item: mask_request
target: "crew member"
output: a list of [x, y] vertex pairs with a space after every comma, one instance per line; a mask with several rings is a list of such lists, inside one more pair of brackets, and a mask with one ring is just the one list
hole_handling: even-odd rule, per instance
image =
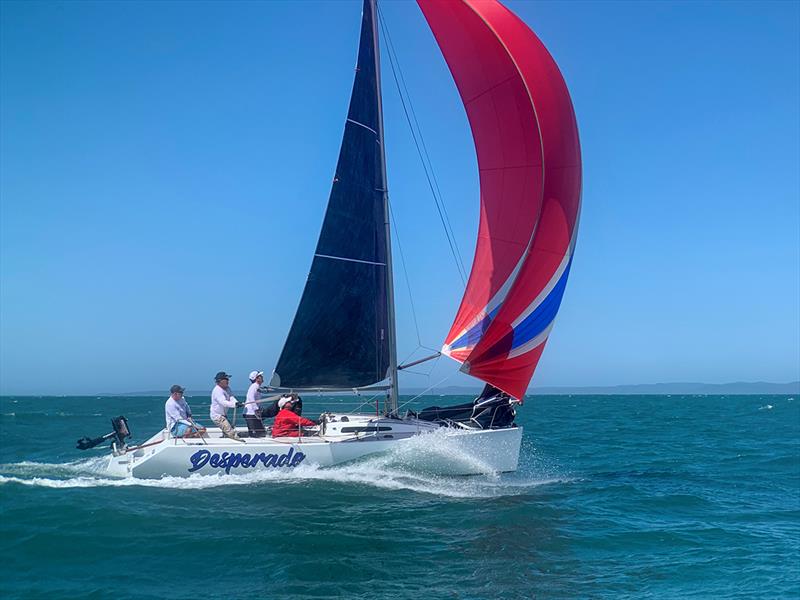
[[241, 439], [227, 419], [227, 412], [228, 408], [237, 408], [243, 406], [231, 393], [229, 386], [230, 375], [223, 371], [216, 373], [215, 380], [216, 384], [211, 393], [211, 403], [210, 416], [212, 421], [219, 427], [222, 432], [222, 436], [237, 440]]
[[193, 421], [191, 409], [184, 398], [185, 389], [177, 384], [170, 387], [170, 395], [165, 404], [166, 429], [174, 437], [195, 437], [200, 436], [206, 431], [205, 428], [199, 426]]
[[272, 430], [272, 437], [279, 437], [285, 436], [292, 437], [300, 437], [301, 427], [308, 427], [317, 426], [316, 422], [305, 418], [296, 413], [294, 409], [299, 403], [299, 397], [295, 395], [281, 398], [278, 402], [280, 410], [275, 418]]
[[263, 371], [252, 371], [249, 375], [251, 384], [247, 392], [244, 412], [244, 416], [250, 437], [266, 437], [266, 432], [262, 418], [262, 409], [260, 405], [261, 394], [260, 388], [263, 383]]

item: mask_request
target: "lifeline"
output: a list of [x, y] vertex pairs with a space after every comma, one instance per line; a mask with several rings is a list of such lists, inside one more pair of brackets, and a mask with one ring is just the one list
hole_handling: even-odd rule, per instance
[[247, 453], [232, 453], [224, 452], [220, 455], [206, 450], [201, 450], [189, 457], [192, 465], [187, 472], [193, 472], [199, 470], [207, 464], [214, 468], [224, 469], [227, 475], [233, 467], [254, 467], [261, 463], [266, 467], [294, 467], [300, 464], [305, 458], [305, 454], [299, 451], [295, 452], [294, 448], [290, 448], [288, 452], [282, 455], [274, 454], [257, 453], [252, 455]]

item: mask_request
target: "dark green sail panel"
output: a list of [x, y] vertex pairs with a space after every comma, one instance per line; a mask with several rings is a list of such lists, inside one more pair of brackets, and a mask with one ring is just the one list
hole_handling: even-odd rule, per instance
[[360, 387], [384, 380], [389, 366], [389, 344], [387, 294], [387, 251], [384, 177], [377, 74], [373, 3], [367, 0], [364, 4], [357, 68], [339, 159], [325, 217], [310, 271], [297, 312], [275, 370], [272, 385], [295, 388], [311, 387], [334, 388]]

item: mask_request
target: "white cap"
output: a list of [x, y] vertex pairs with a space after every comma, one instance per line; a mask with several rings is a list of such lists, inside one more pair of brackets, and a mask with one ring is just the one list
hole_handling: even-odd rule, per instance
[[249, 379], [252, 381], [256, 381], [254, 380], [259, 376], [263, 376], [263, 371], [251, 371], [249, 375]]
[[278, 408], [281, 409], [288, 403], [292, 401], [292, 397], [282, 397], [278, 402]]

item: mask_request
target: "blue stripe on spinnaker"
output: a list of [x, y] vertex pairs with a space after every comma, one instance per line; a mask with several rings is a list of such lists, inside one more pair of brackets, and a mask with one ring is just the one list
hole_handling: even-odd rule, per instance
[[474, 346], [480, 340], [499, 310], [500, 304], [495, 309], [475, 325], [449, 345], [452, 350], [457, 350], [463, 348]]
[[545, 330], [555, 318], [561, 303], [571, 265], [572, 257], [555, 286], [536, 309], [514, 328], [512, 350], [527, 343]]

